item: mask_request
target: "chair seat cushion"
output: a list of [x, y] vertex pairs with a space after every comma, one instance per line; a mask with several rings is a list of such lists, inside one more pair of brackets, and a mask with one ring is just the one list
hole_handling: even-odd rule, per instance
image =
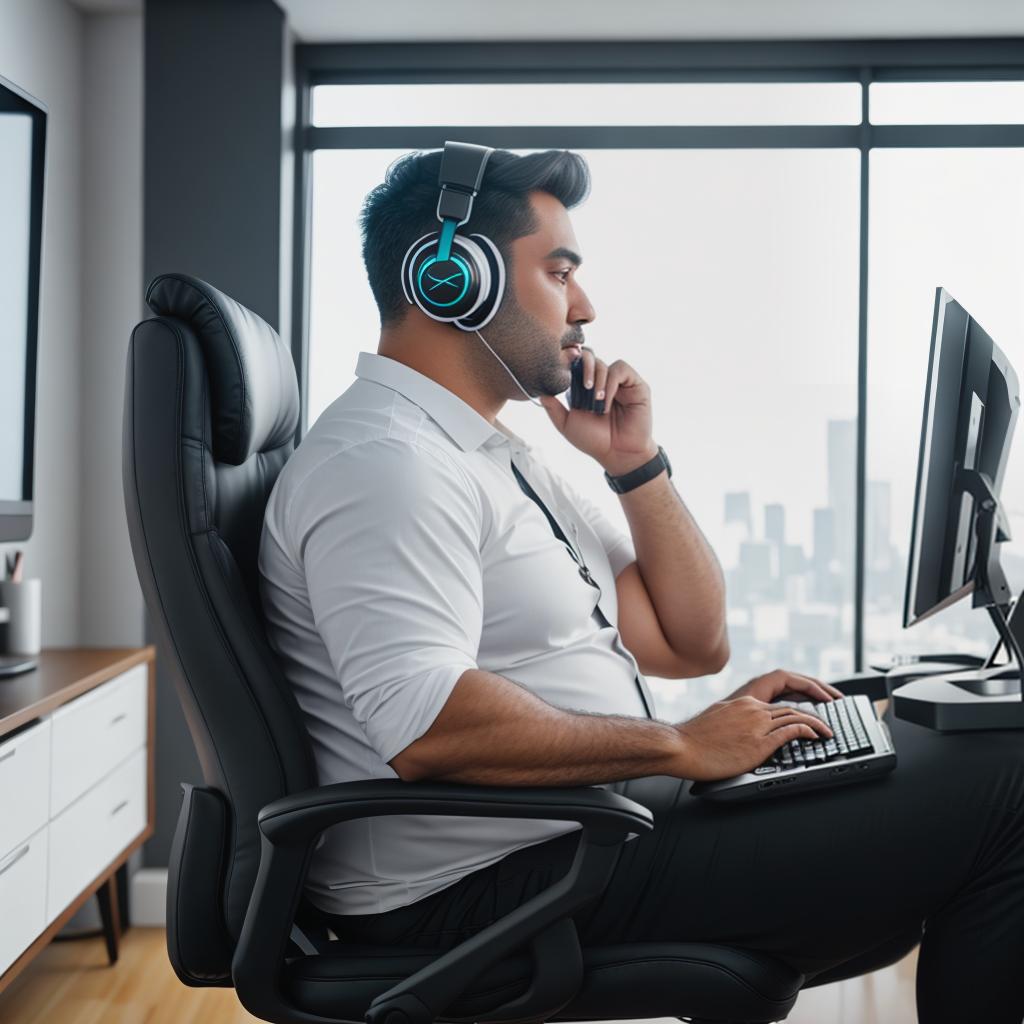
[[[767, 955], [702, 943], [648, 943], [584, 948], [584, 983], [576, 998], [551, 1020], [595, 1020], [683, 1016], [755, 1023], [779, 1020], [793, 1006], [803, 981], [803, 975]], [[436, 959], [438, 953], [346, 944], [336, 952], [299, 958], [286, 965], [283, 983], [296, 1006], [327, 1017], [362, 1020], [371, 1001], [390, 987]], [[482, 974], [449, 1011], [450, 1017], [476, 1017], [525, 992], [532, 968], [529, 956], [525, 954], [505, 960]]]

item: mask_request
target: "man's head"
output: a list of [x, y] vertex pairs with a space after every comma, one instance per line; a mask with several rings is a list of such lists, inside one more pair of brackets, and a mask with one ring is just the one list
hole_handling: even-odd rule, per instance
[[[579, 248], [566, 211], [584, 201], [589, 191], [589, 173], [583, 157], [567, 151], [549, 151], [520, 156], [501, 149], [491, 153], [469, 220], [459, 232], [484, 234], [494, 242], [506, 263], [506, 292], [497, 314], [482, 332], [530, 394], [559, 394], [569, 386], [569, 362], [561, 347], [568, 342], [583, 342], [581, 325], [593, 319], [594, 311], [575, 279]], [[521, 393], [503, 368], [472, 333], [434, 321], [406, 302], [400, 282], [401, 262], [411, 242], [440, 227], [436, 214], [441, 151], [405, 155], [389, 167], [384, 182], [369, 193], [362, 208], [363, 254], [369, 281], [380, 312], [382, 333], [390, 338], [440, 337], [451, 341], [493, 399], [521, 398]]]

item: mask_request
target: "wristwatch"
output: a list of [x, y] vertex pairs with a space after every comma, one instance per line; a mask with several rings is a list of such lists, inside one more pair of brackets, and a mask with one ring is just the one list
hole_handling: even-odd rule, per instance
[[670, 479], [672, 475], [672, 468], [667, 455], [659, 444], [658, 454], [646, 463], [635, 469], [625, 474], [613, 477], [605, 471], [604, 476], [612, 490], [620, 494], [630, 491], [658, 475], [663, 470], [667, 470]]

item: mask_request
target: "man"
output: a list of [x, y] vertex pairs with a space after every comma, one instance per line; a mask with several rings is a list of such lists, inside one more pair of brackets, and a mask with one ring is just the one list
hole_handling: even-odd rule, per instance
[[[405, 299], [398, 270], [409, 244], [434, 229], [440, 153], [413, 154], [397, 162], [363, 205], [364, 261], [381, 317], [378, 352], [360, 352], [355, 381], [319, 418], [280, 474], [268, 503], [259, 561], [268, 633], [305, 714], [322, 783], [384, 777], [500, 785], [611, 785], [655, 811], [655, 831], [626, 844], [605, 897], [576, 917], [582, 943], [699, 939], [768, 951], [812, 976], [851, 962], [926, 924], [918, 974], [920, 1019], [1017, 1023], [1024, 1015], [1024, 988], [1016, 981], [1024, 948], [1024, 775], [1017, 735], [942, 736], [893, 720], [899, 768], [884, 782], [732, 807], [690, 798], [687, 780], [725, 778], [751, 769], [792, 738], [830, 735], [823, 721], [772, 701], [795, 694], [817, 701], [839, 695], [829, 684], [781, 670], [761, 676], [685, 723], [648, 718], [644, 674], [681, 679], [719, 671], [727, 660], [723, 574], [665, 470], [620, 497], [631, 535], [627, 538], [496, 418], [506, 400], [537, 394], [555, 430], [612, 477], [625, 475], [655, 457], [651, 387], [629, 363], [582, 349], [584, 375], [605, 411], [568, 410], [556, 397], [570, 385], [570, 364], [595, 313], [578, 279], [581, 256], [568, 213], [589, 191], [586, 164], [576, 153], [548, 152], [519, 157], [499, 150], [491, 155], [466, 229], [494, 240], [509, 268], [505, 299], [480, 338], [430, 318]], [[309, 894], [343, 940], [450, 948], [564, 874], [577, 840], [573, 823], [398, 816], [343, 824], [326, 833], [310, 867]], [[517, 470], [568, 531], [573, 556], [514, 475]]]

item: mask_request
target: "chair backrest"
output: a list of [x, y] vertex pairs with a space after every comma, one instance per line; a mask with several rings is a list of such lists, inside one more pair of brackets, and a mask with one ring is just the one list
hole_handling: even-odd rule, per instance
[[266, 500], [292, 449], [300, 408], [293, 358], [274, 330], [256, 314], [201, 280], [181, 274], [163, 274], [152, 280], [145, 299], [155, 315], [135, 326], [128, 349], [123, 430], [123, 480], [129, 531], [137, 572], [167, 672], [173, 678], [200, 761], [208, 802], [191, 810], [203, 827], [189, 829], [179, 820], [169, 873], [169, 904], [202, 903], [195, 937], [184, 927], [175, 941], [201, 944], [218, 935], [217, 955], [182, 950], [182, 960], [193, 979], [206, 975], [205, 983], [223, 983], [224, 961], [237, 940], [259, 861], [257, 811], [271, 800], [316, 784], [316, 769], [301, 712], [266, 639], [258, 591], [257, 556]]

